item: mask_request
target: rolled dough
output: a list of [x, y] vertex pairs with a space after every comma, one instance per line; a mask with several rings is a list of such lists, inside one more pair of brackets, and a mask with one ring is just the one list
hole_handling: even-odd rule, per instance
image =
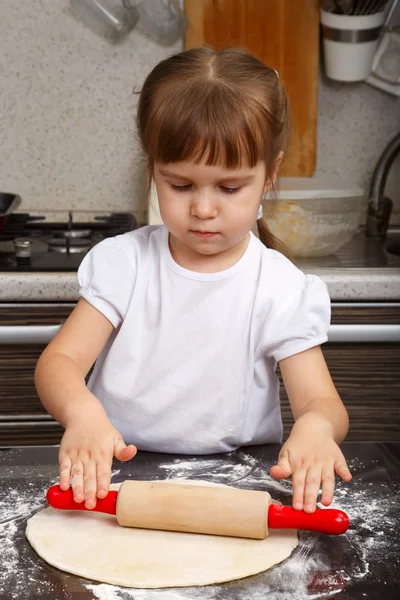
[[[93, 580], [127, 587], [146, 588], [157, 588], [197, 586], [226, 582], [257, 574], [270, 568], [288, 558], [298, 543], [297, 531], [272, 530], [266, 540], [257, 540], [185, 533], [126, 528], [119, 525], [115, 517], [94, 512], [64, 511], [46, 508], [29, 519], [27, 523], [26, 535], [31, 545], [46, 562], [64, 571]], [[214, 485], [208, 482], [175, 480], [176, 483]], [[119, 485], [112, 485], [110, 489], [118, 489]]]

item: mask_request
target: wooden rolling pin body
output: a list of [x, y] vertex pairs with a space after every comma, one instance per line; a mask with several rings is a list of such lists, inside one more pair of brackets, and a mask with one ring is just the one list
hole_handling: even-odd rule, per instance
[[272, 496], [267, 492], [247, 490], [224, 487], [201, 486], [184, 484], [178, 485], [166, 482], [136, 481], [125, 481], [121, 486], [117, 497], [116, 514], [119, 523], [123, 526], [148, 529], [155, 529], [260, 539], [265, 539], [268, 535], [268, 511]]

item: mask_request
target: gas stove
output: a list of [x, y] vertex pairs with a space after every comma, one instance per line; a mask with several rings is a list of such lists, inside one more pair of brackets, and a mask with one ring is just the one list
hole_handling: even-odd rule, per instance
[[39, 272], [76, 271], [87, 252], [95, 245], [104, 239], [136, 229], [138, 225], [133, 215], [126, 213], [112, 213], [108, 215], [94, 217], [93, 221], [83, 222], [75, 222], [71, 211], [66, 222], [56, 222], [48, 221], [45, 216], [35, 216], [25, 213], [14, 213], [10, 215], [4, 228], [0, 233], [0, 272]]

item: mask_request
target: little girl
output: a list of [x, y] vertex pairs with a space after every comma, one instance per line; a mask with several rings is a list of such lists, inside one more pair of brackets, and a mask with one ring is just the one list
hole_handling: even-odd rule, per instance
[[[159, 63], [147, 77], [140, 95], [137, 120], [140, 140], [148, 162], [149, 180], [154, 179], [164, 226], [149, 226], [100, 242], [84, 259], [78, 273], [81, 299], [61, 330], [39, 359], [35, 376], [38, 393], [46, 409], [66, 428], [59, 451], [60, 485], [66, 491], [71, 481], [75, 500], [91, 508], [108, 493], [113, 456], [122, 461], [130, 460], [138, 450], [186, 454], [226, 453], [244, 445], [279, 443], [282, 439], [277, 362], [280, 368], [296, 422], [270, 473], [278, 479], [292, 477], [294, 508], [313, 512], [322, 482], [322, 503], [329, 506], [333, 497], [335, 473], [347, 482], [352, 478], [338, 445], [348, 433], [348, 415], [333, 385], [319, 345], [326, 341], [331, 306], [325, 284], [315, 276], [305, 275], [274, 248], [274, 240], [260, 216], [260, 197], [274, 187], [287, 136], [287, 100], [277, 73], [243, 51], [199, 48], [180, 53]], [[251, 231], [257, 217], [262, 243]], [[97, 361], [87, 387], [84, 378]]]

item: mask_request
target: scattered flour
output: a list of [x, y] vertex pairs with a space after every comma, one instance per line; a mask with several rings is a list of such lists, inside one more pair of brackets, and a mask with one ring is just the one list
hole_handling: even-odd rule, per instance
[[[384, 562], [396, 557], [399, 551], [398, 543], [389, 545], [382, 526], [386, 522], [396, 541], [395, 524], [398, 500], [396, 495], [388, 484], [386, 471], [382, 469], [382, 482], [377, 467], [373, 466], [373, 481], [365, 483], [372, 471], [360, 461], [353, 460], [348, 464], [355, 475], [350, 485], [339, 482], [332, 507], [343, 509], [350, 517], [351, 526], [344, 539], [302, 532], [298, 548], [288, 560], [268, 572], [255, 576], [249, 580], [233, 582], [224, 585], [170, 590], [133, 590], [105, 584], [85, 584], [97, 600], [218, 600], [222, 597], [236, 600], [314, 600], [333, 597], [344, 590], [351, 583], [368, 576], [371, 557]], [[275, 481], [269, 474], [264, 463], [242, 452], [220, 458], [180, 459], [159, 465], [161, 479], [202, 479], [246, 488], [267, 490], [275, 497], [289, 504], [291, 497], [291, 481]], [[381, 487], [379, 503], [374, 497], [374, 488], [377, 484]]]
[[[37, 597], [42, 599], [75, 598], [70, 586], [75, 584], [77, 591], [83, 586], [94, 600], [219, 600], [223, 598], [228, 600], [314, 600], [333, 597], [351, 584], [368, 576], [371, 564], [394, 565], [400, 553], [399, 541], [396, 536], [396, 525], [399, 491], [390, 486], [386, 470], [373, 464], [354, 460], [349, 465], [355, 477], [350, 484], [338, 483], [333, 506], [344, 510], [350, 517], [351, 526], [346, 535], [339, 538], [303, 532], [300, 536], [300, 544], [289, 559], [271, 570], [248, 579], [225, 584], [198, 588], [181, 588], [161, 590], [140, 590], [90, 582], [83, 579], [68, 576], [63, 595], [59, 597], [60, 586], [64, 585], [61, 577], [52, 575], [48, 567], [38, 560], [25, 538], [26, 520], [46, 505], [45, 493], [55, 473], [38, 476], [32, 480], [26, 475], [17, 486], [14, 477], [5, 478], [0, 495], [0, 599], [22, 600], [27, 580], [35, 584]], [[162, 463], [159, 467], [159, 476], [155, 479], [200, 479], [246, 488], [267, 490], [276, 498], [289, 505], [291, 498], [291, 481], [275, 481], [268, 473], [268, 468], [263, 462], [242, 451], [216, 458], [182, 459]], [[20, 581], [14, 575], [20, 569], [24, 574]], [[113, 477], [120, 475], [121, 470], [114, 470]]]

